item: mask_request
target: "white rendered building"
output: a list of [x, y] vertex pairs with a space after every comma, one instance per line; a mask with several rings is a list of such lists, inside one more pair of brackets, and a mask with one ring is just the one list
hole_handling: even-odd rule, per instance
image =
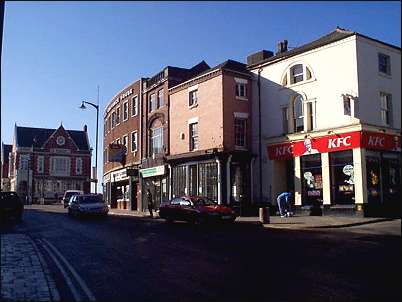
[[[309, 209], [320, 204], [325, 214], [341, 208], [356, 214], [371, 214], [386, 209], [400, 216], [400, 181], [401, 171], [400, 160], [401, 144], [400, 140], [401, 118], [401, 48], [365, 36], [358, 33], [338, 28], [331, 33], [300, 47], [288, 50], [286, 40], [278, 45], [278, 52], [261, 51], [248, 57], [248, 68], [254, 74], [253, 97], [253, 152], [262, 155], [262, 198], [276, 205], [276, 197], [280, 192], [295, 190], [295, 205], [300, 209]], [[258, 201], [259, 179], [259, 158], [253, 170], [254, 188], [253, 195]], [[261, 153], [259, 151], [259, 122], [261, 118]]]

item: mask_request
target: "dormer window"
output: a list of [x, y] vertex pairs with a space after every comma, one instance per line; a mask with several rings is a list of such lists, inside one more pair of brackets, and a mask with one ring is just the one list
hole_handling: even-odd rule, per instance
[[310, 68], [305, 65], [301, 64], [297, 64], [290, 67], [290, 68], [285, 74], [282, 80], [281, 85], [286, 86], [291, 85], [303, 82], [312, 79], [312, 73]]

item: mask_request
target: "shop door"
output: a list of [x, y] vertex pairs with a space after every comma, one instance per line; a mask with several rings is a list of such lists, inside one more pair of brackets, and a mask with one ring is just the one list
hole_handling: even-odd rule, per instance
[[153, 193], [154, 199], [154, 205], [155, 209], [159, 209], [161, 201], [161, 181], [159, 180], [157, 180], [153, 182], [154, 188], [154, 195]]
[[137, 204], [137, 197], [138, 183], [136, 182], [132, 182], [130, 198], [131, 204], [131, 210], [136, 211], [138, 209]]
[[321, 154], [315, 154], [313, 155], [307, 155], [301, 157], [301, 167], [302, 189], [302, 205], [314, 205], [321, 204], [323, 199], [322, 194], [322, 177], [321, 158]]

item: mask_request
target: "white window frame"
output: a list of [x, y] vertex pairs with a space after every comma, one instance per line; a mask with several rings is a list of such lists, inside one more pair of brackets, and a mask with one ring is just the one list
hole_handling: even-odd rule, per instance
[[[392, 118], [392, 94], [381, 91], [380, 94], [380, 111], [381, 121], [384, 126], [392, 126], [393, 123]], [[385, 104], [383, 104], [383, 99], [385, 99]]]
[[124, 102], [123, 103], [123, 122], [127, 121], [129, 117], [129, 104], [128, 100]]
[[[71, 174], [71, 161], [70, 157], [60, 156], [53, 156], [51, 157], [50, 158], [50, 175], [61, 176], [70, 176]], [[56, 165], [62, 161], [64, 161], [64, 167], [58, 166]]]
[[[134, 131], [132, 132], [131, 133], [131, 147], [130, 145], [131, 151], [132, 153], [137, 152], [138, 148], [138, 131]], [[135, 141], [135, 149], [133, 149], [133, 142]], [[133, 134], [135, 138], [135, 139], [134, 141], [133, 138]]]
[[152, 112], [156, 110], [157, 108], [157, 100], [156, 95], [157, 94], [153, 93], [149, 95], [149, 112]]
[[26, 154], [20, 154], [20, 158], [18, 159], [20, 159], [18, 167], [19, 167], [19, 170], [27, 170], [29, 169], [29, 165], [30, 155]]
[[116, 109], [116, 120], [115, 124], [116, 126], [120, 124], [121, 122], [121, 111], [120, 104]]
[[129, 141], [128, 140], [128, 135], [126, 134], [127, 135], [123, 135], [122, 138], [122, 146], [123, 144], [126, 148], [126, 153], [124, 154], [127, 154], [128, 150]]
[[[196, 122], [190, 123], [189, 124], [189, 150], [191, 151], [195, 151], [199, 149], [199, 128], [198, 119]], [[196, 125], [197, 129], [197, 131], [195, 135], [194, 134], [192, 131], [193, 124], [194, 125]]]
[[[160, 150], [162, 153], [163, 149], [163, 128], [162, 126], [157, 128], [151, 129], [150, 146], [151, 155], [161, 153], [159, 152], [155, 152], [155, 150]], [[160, 148], [153, 148], [158, 145], [159, 146], [160, 144]], [[154, 135], [156, 131], [160, 132], [156, 135]], [[159, 140], [157, 141], [156, 142], [156, 137]], [[158, 144], [154, 143], [157, 142], [158, 142]]]
[[[235, 116], [233, 125], [234, 127], [234, 144], [236, 148], [242, 149], [246, 149], [247, 147], [247, 136], [248, 118], [244, 116]], [[239, 145], [236, 143], [238, 143], [236, 139], [237, 138], [236, 125], [236, 121], [243, 121], [244, 123], [244, 127], [242, 135], [243, 143], [243, 145]]]
[[116, 113], [114, 109], [111, 114], [111, 129], [115, 128], [116, 126]]
[[[164, 91], [163, 87], [162, 89], [158, 90], [157, 101], [157, 108], [161, 108], [161, 107], [165, 106]], [[162, 97], [161, 99], [160, 96], [162, 92]], [[162, 98], [163, 103], [162, 101], [162, 105], [160, 101], [161, 101]]]
[[[193, 89], [188, 92], [188, 107], [190, 108], [198, 106], [198, 89]], [[195, 98], [192, 97], [195, 95]], [[191, 102], [191, 101], [193, 101], [192, 105]]]
[[83, 161], [81, 157], [77, 157], [76, 160], [76, 165], [75, 169], [76, 175], [82, 175], [83, 171]]
[[37, 173], [42, 174], [44, 173], [44, 157], [45, 156], [41, 155], [37, 157]]
[[[380, 74], [385, 74], [383, 75], [391, 76], [391, 57], [389, 55], [382, 53], [379, 52], [378, 55], [378, 70]], [[387, 59], [387, 65], [386, 67], [387, 71], [385, 72], [381, 71], [380, 68], [380, 57], [382, 56]]]
[[130, 103], [132, 103], [131, 116], [137, 116], [138, 114], [138, 95], [136, 95], [131, 98], [132, 102]]

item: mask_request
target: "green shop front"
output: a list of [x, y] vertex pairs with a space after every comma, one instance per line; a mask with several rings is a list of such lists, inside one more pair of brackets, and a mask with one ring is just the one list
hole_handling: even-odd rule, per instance
[[152, 195], [155, 208], [159, 209], [161, 202], [168, 200], [168, 170], [166, 165], [160, 165], [156, 166], [142, 169], [139, 170], [140, 174], [142, 188], [141, 192], [142, 200], [141, 206], [142, 206], [141, 210], [144, 211], [148, 210], [148, 207], [146, 195], [148, 188]]

